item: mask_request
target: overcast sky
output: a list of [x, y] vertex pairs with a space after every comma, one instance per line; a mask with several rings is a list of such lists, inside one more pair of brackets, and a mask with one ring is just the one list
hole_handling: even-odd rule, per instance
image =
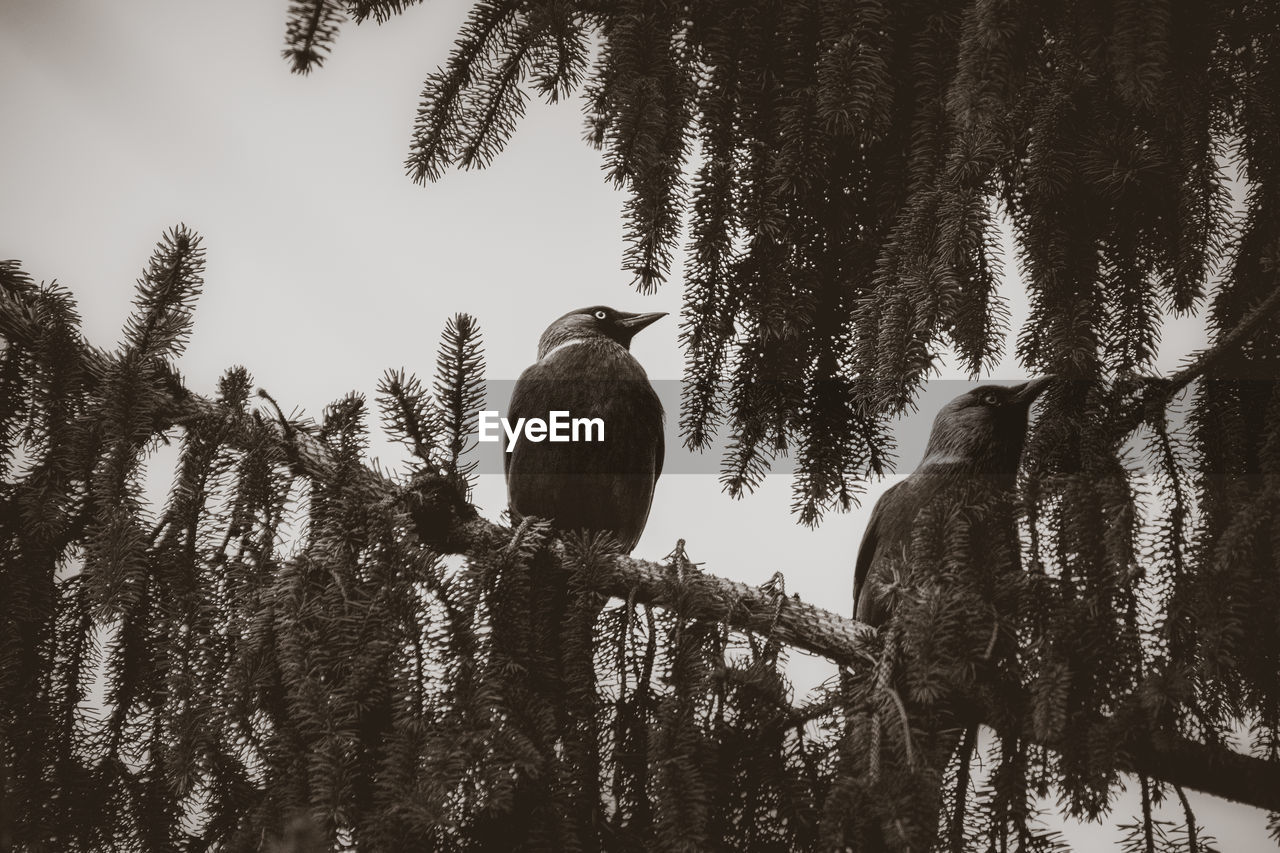
[[[676, 380], [683, 371], [677, 336], [682, 284], [679, 269], [657, 295], [640, 296], [621, 270], [623, 196], [605, 182], [598, 154], [583, 144], [580, 106], [532, 103], [510, 147], [485, 171], [457, 172], [423, 189], [405, 178], [403, 165], [423, 80], [445, 57], [469, 4], [431, 1], [385, 26], [345, 27], [324, 67], [309, 77], [293, 76], [281, 58], [287, 3], [250, 0], [197, 3], [190, 0], [3, 0], [0, 4], [0, 114], [4, 121], [0, 175], [0, 257], [18, 259], [33, 279], [60, 281], [77, 297], [89, 341], [107, 347], [118, 341], [137, 279], [163, 230], [182, 221], [203, 236], [208, 263], [193, 336], [179, 366], [192, 390], [209, 395], [226, 367], [242, 363], [287, 411], [295, 407], [317, 417], [325, 404], [354, 389], [373, 399], [376, 382], [386, 367], [431, 376], [440, 328], [458, 310], [476, 315], [483, 331], [490, 379], [512, 379], [533, 360], [538, 336], [549, 321], [574, 308], [602, 302], [623, 310], [672, 312], [636, 338], [632, 350], [655, 380]], [[893, 479], [872, 486], [861, 510], [831, 517], [816, 531], [799, 527], [789, 513], [790, 478], [772, 476], [755, 495], [738, 503], [723, 495], [713, 473], [663, 477], [637, 556], [660, 560], [682, 536], [692, 557], [712, 572], [755, 584], [783, 570], [788, 591], [848, 616], [854, 555], [870, 506]], [[1258, 814], [1234, 807], [1205, 806], [1200, 817], [1227, 850], [1268, 849]], [[932, 413], [962, 387], [946, 381], [924, 398], [901, 451], [900, 471], [915, 467]], [[1192, 318], [1167, 326], [1160, 367], [1167, 370], [1204, 339]], [[506, 503], [501, 476], [483, 476], [474, 497], [486, 515], [496, 519]], [[1070, 830], [1082, 849], [1108, 843], [1116, 834], [1109, 827]], [[1006, 285], [1016, 328], [1026, 314], [1013, 268]], [[827, 675], [825, 665], [796, 666], [797, 680], [807, 685]], [[1009, 352], [994, 378], [1010, 380], [1026, 376]], [[396, 465], [403, 457], [397, 447], [374, 441], [382, 462]], [[668, 431], [677, 430], [678, 412], [668, 411]]]

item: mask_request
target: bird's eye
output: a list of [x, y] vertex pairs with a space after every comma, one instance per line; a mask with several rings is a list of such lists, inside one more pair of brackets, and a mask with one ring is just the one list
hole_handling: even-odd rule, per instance
[[598, 310], [594, 312], [594, 317], [599, 320], [605, 320], [607, 316], [606, 312], [602, 310]]
[[999, 397], [993, 392], [985, 392], [980, 399], [983, 404], [989, 406], [996, 406], [999, 402]]

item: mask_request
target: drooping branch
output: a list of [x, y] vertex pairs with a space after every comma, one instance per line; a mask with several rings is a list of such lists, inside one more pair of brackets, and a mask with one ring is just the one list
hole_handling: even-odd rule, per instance
[[[770, 590], [687, 568], [679, 579], [688, 616], [726, 623], [736, 630], [765, 633], [792, 647], [856, 669], [870, 661], [864, 645], [873, 628], [792, 597], [778, 596]], [[1152, 732], [1118, 750], [1116, 761], [1121, 769], [1272, 811], [1280, 811], [1280, 763], [1200, 744], [1172, 733]], [[172, 370], [164, 376], [170, 399], [157, 430], [215, 420], [223, 425], [228, 444], [244, 448], [255, 434], [252, 414], [237, 414], [184, 388]], [[676, 569], [669, 565], [620, 556], [611, 569], [593, 580], [601, 593], [661, 607], [670, 600]], [[451, 553], [466, 553], [504, 546], [512, 538], [510, 529], [470, 514], [449, 529], [426, 532], [434, 548]], [[276, 427], [282, 453], [299, 476], [323, 480], [331, 475], [334, 462], [326, 448], [305, 431]], [[20, 293], [0, 291], [0, 336], [24, 346], [35, 341], [40, 333], [38, 315]], [[408, 490], [370, 468], [360, 468], [352, 485], [366, 493], [370, 501], [403, 500]], [[86, 382], [91, 385], [105, 375], [114, 356], [85, 344], [80, 351]], [[1236, 341], [1234, 333], [1223, 341]]]
[[1273, 321], [1280, 312], [1280, 283], [1273, 292], [1243, 318], [1236, 326], [1210, 346], [1193, 354], [1182, 368], [1169, 377], [1139, 376], [1129, 377], [1131, 389], [1135, 391], [1134, 404], [1116, 421], [1114, 433], [1117, 437], [1126, 437], [1141, 424], [1150, 421], [1159, 430], [1165, 409], [1192, 383], [1203, 376], [1218, 362], [1249, 342], [1269, 321]]
[[1170, 399], [1196, 379], [1203, 375], [1220, 360], [1249, 341], [1264, 325], [1268, 320], [1272, 320], [1280, 310], [1280, 284], [1272, 293], [1251, 311], [1238, 325], [1225, 335], [1213, 346], [1197, 353], [1189, 364], [1168, 380], [1164, 393]]

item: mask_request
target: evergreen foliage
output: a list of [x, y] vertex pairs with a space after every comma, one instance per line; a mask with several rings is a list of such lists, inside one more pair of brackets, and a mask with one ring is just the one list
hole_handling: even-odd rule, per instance
[[[1172, 5], [1162, 0], [1120, 0], [1102, 3], [832, 2], [805, 0], [671, 4], [653, 0], [613, 3], [489, 0], [477, 3], [448, 62], [427, 80], [406, 166], [415, 181], [438, 180], [448, 168], [485, 166], [509, 140], [531, 93], [555, 101], [582, 90], [589, 141], [603, 150], [608, 178], [629, 191], [624, 213], [630, 241], [622, 262], [645, 291], [667, 278], [684, 222], [687, 228], [683, 338], [689, 360], [683, 427], [688, 445], [704, 449], [725, 422], [732, 438], [724, 469], [730, 492], [749, 491], [781, 447], [797, 455], [796, 507], [810, 524], [833, 506], [848, 507], [866, 475], [882, 471], [889, 448], [884, 423], [907, 408], [939, 359], [949, 352], [975, 375], [995, 362], [1007, 336], [1007, 312], [995, 288], [1000, 273], [997, 214], [1011, 218], [1034, 310], [1018, 341], [1027, 368], [1081, 379], [1078, 404], [1088, 383], [1151, 368], [1163, 313], [1200, 306], [1217, 275], [1211, 311], [1222, 330], [1274, 285], [1263, 269], [1276, 241], [1277, 10], [1266, 1]], [[1232, 221], [1225, 165], [1239, 169], [1251, 186], [1244, 222]], [[776, 387], [749, 395], [740, 390], [752, 382]], [[402, 4], [375, 4], [386, 17]], [[350, 3], [359, 18], [370, 4]], [[293, 31], [308, 19], [295, 12]]]
[[[343, 4], [329, 0], [294, 0], [289, 7], [289, 22], [286, 38], [287, 47], [282, 53], [283, 57], [290, 61], [294, 73], [306, 74], [322, 65], [337, 35], [341, 23], [346, 19]], [[362, 20], [366, 15], [355, 9], [356, 20]], [[361, 3], [361, 9], [368, 5]]]
[[[1010, 334], [999, 295], [998, 218], [1011, 222], [1032, 315], [1017, 335], [1017, 353], [1026, 370], [1062, 376], [1029, 443], [1020, 522], [1030, 545], [1025, 567], [1035, 592], [998, 617], [1017, 649], [1000, 704], [1054, 753], [1036, 752], [1016, 732], [1002, 739], [991, 809], [1027, 824], [1026, 794], [1052, 777], [1070, 813], [1090, 818], [1106, 810], [1118, 781], [1115, 753], [1133, 730], [1147, 725], [1223, 746], [1243, 724], [1258, 755], [1280, 757], [1280, 587], [1277, 583], [1280, 333], [1274, 308], [1280, 252], [1280, 6], [1252, 0], [1184, 4], [1139, 0], [1094, 3], [735, 1], [589, 3], [491, 0], [477, 4], [447, 64], [427, 81], [407, 167], [417, 181], [438, 180], [450, 166], [483, 166], [506, 144], [531, 89], [554, 101], [579, 88], [584, 98], [588, 141], [602, 150], [609, 179], [628, 191], [625, 266], [647, 292], [667, 277], [681, 233], [686, 236], [684, 343], [687, 365], [682, 424], [687, 445], [705, 449], [719, 428], [730, 433], [721, 481], [735, 497], [751, 491], [780, 452], [796, 456], [795, 509], [805, 523], [852, 502], [866, 477], [883, 472], [892, 449], [884, 426], [911, 406], [919, 386], [948, 352], [975, 375], [992, 365]], [[1165, 315], [1202, 310], [1218, 349], [1172, 381], [1151, 377]], [[919, 662], [944, 626], [939, 615], [915, 625], [903, 616], [896, 654]], [[1148, 850], [1156, 844], [1148, 808], [1142, 825]], [[963, 611], [960, 587], [943, 592]], [[1245, 194], [1232, 204], [1232, 175]], [[940, 565], [964, 564], [958, 551]]]
[[[257, 850], [301, 812], [315, 829], [291, 833], [294, 845], [318, 831], [324, 843], [369, 850], [693, 849], [730, 841], [738, 850], [810, 847], [833, 735], [809, 732], [790, 706], [782, 646], [691, 615], [693, 565], [677, 551], [661, 609], [632, 597], [601, 610], [598, 575], [618, 558], [608, 537], [572, 537], [555, 546], [545, 523], [531, 522], [470, 542], [466, 563], [447, 562], [448, 533], [475, 514], [442, 512], [442, 493], [464, 498], [468, 487], [467, 439], [482, 398], [484, 362], [474, 319], [459, 314], [444, 329], [433, 395], [401, 371], [387, 373], [379, 389], [386, 428], [412, 448], [421, 465], [410, 477], [386, 482], [368, 468], [365, 402], [352, 394], [327, 407], [319, 424], [249, 412], [251, 378], [242, 367], [226, 372], [217, 400], [195, 408], [170, 366], [188, 332], [203, 263], [199, 239], [181, 226], [165, 236], [143, 277], [121, 346], [105, 353], [82, 341], [71, 296], [59, 286], [36, 286], [11, 262], [3, 267], [4, 392], [3, 675], [4, 839], [8, 849]], [[181, 448], [168, 496], [158, 511], [143, 495], [141, 475], [158, 443], [176, 440]]]
[[[365, 401], [352, 394], [328, 406], [319, 425], [249, 411], [251, 379], [242, 367], [227, 371], [215, 402], [192, 397], [171, 367], [189, 330], [204, 263], [199, 238], [182, 226], [164, 235], [144, 275], [120, 346], [106, 353], [81, 340], [73, 300], [59, 285], [36, 286], [10, 261], [3, 268], [3, 577], [6, 592], [0, 670], [3, 681], [4, 839], [11, 849], [252, 850], [304, 815], [293, 841], [371, 850], [711, 849], [774, 850], [858, 848], [878, 826], [893, 845], [958, 849], [1062, 849], [1062, 838], [1038, 827], [1037, 798], [1051, 785], [1075, 814], [1105, 814], [1127, 751], [1183, 731], [1219, 746], [1236, 719], [1251, 717], [1263, 756], [1276, 741], [1261, 713], [1268, 683], [1250, 683], [1254, 662], [1207, 657], [1218, 648], [1136, 610], [1172, 608], [1181, 594], [1209, 595], [1199, 579], [1143, 591], [1096, 568], [1133, 556], [1134, 541], [1150, 541], [1153, 573], [1193, 562], [1197, 553], [1131, 514], [1105, 520], [1066, 515], [1067, 499], [1092, 484], [1094, 507], [1125, 502], [1097, 485], [1128, 480], [1041, 473], [1029, 480], [1020, 534], [1009, 492], [964, 480], [922, 510], [915, 539], [882, 581], [897, 614], [881, 633], [834, 647], [810, 638], [779, 589], [709, 603], [707, 586], [680, 544], [654, 579], [612, 574], [621, 560], [608, 537], [567, 536], [559, 545], [543, 523], [527, 520], [514, 531], [479, 522], [466, 500], [468, 418], [482, 403], [483, 360], [475, 321], [462, 314], [445, 325], [434, 395], [404, 371], [388, 372], [379, 388], [385, 425], [420, 461], [411, 476], [389, 480], [368, 468]], [[1155, 818], [1151, 804], [1168, 790], [1143, 774], [1144, 815], [1125, 830], [1134, 849], [1212, 849], [1192, 814], [1180, 827]], [[785, 674], [788, 644], [828, 651], [849, 667], [843, 682], [795, 708]], [[180, 443], [169, 496], [157, 507], [142, 494], [141, 475], [159, 441]], [[1109, 531], [1089, 553], [1061, 549], [1073, 523]], [[994, 727], [984, 774], [976, 772], [978, 719]], [[1113, 601], [1111, 614], [1092, 613], [1078, 588]]]
[[[1227, 791], [1276, 810], [1280, 759], [1280, 384], [1280, 150], [1280, 9], [1270, 3], [736, 2], [479, 2], [449, 62], [427, 82], [408, 166], [417, 181], [489, 162], [511, 136], [529, 96], [586, 95], [589, 140], [603, 150], [610, 178], [629, 192], [627, 266], [644, 289], [665, 278], [687, 225], [685, 441], [698, 448], [728, 429], [724, 483], [735, 495], [751, 490], [779, 452], [797, 456], [796, 510], [806, 522], [850, 501], [891, 454], [886, 429], [947, 349], [978, 374], [1008, 337], [997, 291], [996, 215], [1011, 219], [1033, 311], [1017, 342], [1025, 367], [1065, 378], [1045, 399], [1016, 500], [969, 482], [925, 509], [904, 559], [880, 580], [896, 611], [882, 631], [836, 650], [846, 675], [807, 706], [793, 707], [785, 675], [786, 647], [807, 642], [780, 593], [714, 602], [681, 544], [656, 583], [629, 575], [608, 539], [567, 535], [560, 544], [535, 520], [511, 530], [480, 522], [468, 502], [467, 440], [484, 376], [478, 328], [464, 315], [447, 325], [431, 394], [415, 377], [389, 372], [379, 389], [384, 425], [421, 463], [390, 481], [368, 467], [365, 400], [348, 395], [313, 425], [251, 411], [248, 371], [229, 369], [214, 403], [189, 395], [176, 371], [203, 275], [199, 238], [181, 226], [164, 235], [144, 273], [120, 345], [103, 351], [80, 338], [74, 302], [59, 285], [35, 285], [13, 261], [0, 264], [0, 589], [0, 849], [252, 850], [303, 811], [328, 843], [361, 850], [650, 849], [857, 849], [880, 831], [894, 847], [1053, 851], [1064, 841], [1039, 825], [1038, 803], [1051, 793], [1072, 816], [1106, 815], [1124, 771], [1136, 771], [1143, 801], [1124, 842], [1130, 850], [1211, 849], [1182, 788]], [[343, 19], [389, 21], [412, 1], [293, 3], [285, 55], [302, 73], [321, 64]], [[1164, 312], [1206, 311], [1215, 347], [1173, 378], [1150, 378]], [[141, 484], [157, 443], [179, 443], [169, 495], [153, 506]], [[1243, 214], [1232, 216], [1224, 167], [1244, 176]], [[1186, 818], [1170, 827], [1154, 811], [1172, 793]], [[1255, 763], [1230, 751], [1243, 726]]]

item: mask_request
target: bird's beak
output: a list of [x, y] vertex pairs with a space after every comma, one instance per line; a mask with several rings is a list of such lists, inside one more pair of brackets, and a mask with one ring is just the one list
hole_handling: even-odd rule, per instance
[[1029, 407], [1055, 380], [1055, 376], [1046, 376], [1030, 380], [1014, 387], [1014, 392], [1013, 400], [1016, 404]]
[[616, 323], [621, 326], [633, 335], [663, 317], [667, 316], [667, 312], [653, 312], [649, 313], [629, 314], [621, 316]]

